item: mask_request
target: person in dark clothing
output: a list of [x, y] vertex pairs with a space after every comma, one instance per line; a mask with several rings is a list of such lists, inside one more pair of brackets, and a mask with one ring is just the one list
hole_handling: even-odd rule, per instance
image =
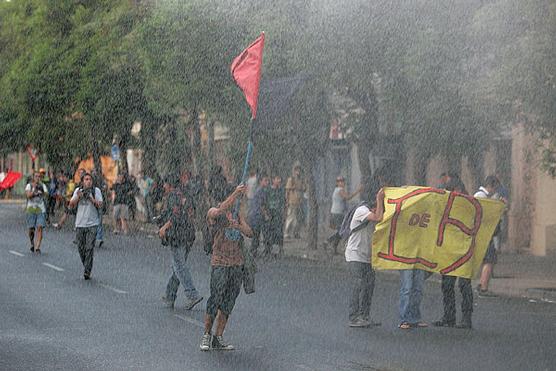
[[285, 191], [282, 185], [282, 178], [277, 175], [273, 177], [272, 184], [267, 193], [267, 207], [270, 219], [267, 224], [268, 230], [265, 241], [268, 247], [270, 253], [273, 245], [278, 245], [279, 249], [279, 256], [283, 255], [283, 234], [286, 206]]
[[221, 166], [216, 166], [212, 169], [208, 184], [208, 189], [209, 195], [214, 203], [215, 202], [222, 199], [226, 196], [225, 192], [228, 187], [228, 183], [226, 178], [223, 174], [223, 170]]
[[268, 176], [262, 176], [259, 182], [259, 186], [252, 201], [251, 207], [248, 213], [248, 222], [253, 232], [253, 237], [251, 241], [251, 253], [255, 258], [257, 255], [261, 233], [264, 235], [265, 247], [264, 255], [267, 256], [270, 254], [270, 247], [268, 243], [268, 224], [270, 217], [268, 210], [268, 204], [267, 204], [269, 180]]
[[128, 226], [127, 222], [129, 218], [129, 199], [131, 191], [129, 185], [129, 183], [125, 181], [125, 174], [119, 174], [116, 181], [112, 187], [112, 199], [115, 225], [114, 232], [116, 234], [121, 230], [124, 234], [128, 234]]
[[198, 294], [194, 285], [187, 262], [188, 255], [195, 239], [195, 228], [193, 222], [193, 211], [191, 202], [188, 199], [179, 189], [178, 180], [168, 176], [164, 183], [166, 198], [165, 207], [161, 216], [164, 223], [159, 230], [159, 236], [163, 239], [167, 240], [172, 253], [172, 274], [167, 282], [166, 293], [163, 300], [167, 307], [173, 307], [176, 297], [179, 284], [181, 283], [184, 289], [187, 300], [185, 309], [190, 310], [204, 298]]
[[[472, 329], [473, 295], [471, 280], [466, 278], [444, 275], [442, 275], [442, 282], [441, 287], [443, 298], [443, 315], [440, 320], [433, 322], [433, 325], [439, 327], [455, 327], [465, 329]], [[445, 185], [445, 189], [452, 192], [467, 194], [463, 183], [458, 176], [454, 174], [450, 174], [447, 182]], [[462, 308], [462, 317], [461, 322], [456, 325], [456, 311], [455, 288], [456, 280], [458, 280], [458, 284], [462, 297], [461, 310]]]

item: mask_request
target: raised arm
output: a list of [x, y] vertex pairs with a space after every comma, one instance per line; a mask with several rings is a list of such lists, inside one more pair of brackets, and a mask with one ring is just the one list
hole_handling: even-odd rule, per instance
[[240, 184], [221, 204], [217, 207], [210, 208], [207, 214], [208, 219], [214, 220], [219, 216], [225, 213], [228, 209], [232, 207], [237, 198], [241, 195], [246, 192], [246, 187], [244, 184]]
[[385, 195], [383, 189], [380, 189], [376, 196], [376, 209], [367, 216], [367, 220], [372, 221], [378, 222], [382, 221], [384, 213], [384, 199]]

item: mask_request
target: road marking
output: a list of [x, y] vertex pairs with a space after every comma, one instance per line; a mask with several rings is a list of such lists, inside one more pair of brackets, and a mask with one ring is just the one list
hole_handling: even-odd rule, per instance
[[48, 263], [42, 263], [43, 265], [60, 272], [64, 271], [64, 269]]
[[9, 254], [10, 253], [14, 255], [22, 257], [25, 256], [25, 255], [18, 252], [17, 251], [9, 250]]
[[129, 292], [122, 290], [118, 289], [108, 285], [104, 284], [101, 284], [99, 285], [107, 289], [117, 293], [120, 294], [126, 294]]
[[204, 329], [204, 323], [202, 322], [188, 317], [175, 314], [175, 317], [199, 327]]

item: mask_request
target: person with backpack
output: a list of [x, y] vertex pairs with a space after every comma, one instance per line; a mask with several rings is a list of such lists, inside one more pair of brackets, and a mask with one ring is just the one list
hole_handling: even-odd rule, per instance
[[164, 188], [167, 197], [165, 207], [161, 216], [163, 223], [158, 232], [160, 238], [167, 241], [172, 253], [172, 274], [168, 281], [165, 295], [162, 299], [167, 307], [173, 308], [176, 299], [178, 287], [180, 283], [182, 284], [187, 298], [185, 309], [190, 310], [196, 305], [204, 299], [199, 295], [194, 285], [187, 262], [188, 255], [195, 240], [195, 228], [193, 222], [193, 210], [189, 199], [178, 190], [179, 182], [179, 178], [170, 176], [164, 181]]
[[[382, 189], [376, 194], [375, 201], [370, 203], [367, 200], [372, 200], [372, 193], [368, 191], [364, 201], [348, 212], [342, 223], [339, 234], [345, 236], [349, 234], [345, 251], [345, 255], [352, 282], [352, 290], [349, 308], [349, 326], [359, 328], [373, 326], [379, 326], [380, 323], [371, 321], [370, 316], [370, 310], [375, 280], [375, 273], [371, 265], [371, 254], [372, 236], [374, 232], [375, 225], [383, 219], [384, 209], [384, 192]], [[348, 224], [350, 228], [346, 228]]]
[[76, 239], [78, 250], [84, 269], [84, 279], [87, 280], [91, 279], [95, 242], [98, 227], [100, 223], [99, 210], [102, 206], [103, 200], [101, 192], [99, 188], [93, 186], [93, 179], [90, 173], [84, 173], [81, 177], [80, 185], [74, 192], [69, 204], [69, 208], [77, 208], [75, 224], [76, 230]]

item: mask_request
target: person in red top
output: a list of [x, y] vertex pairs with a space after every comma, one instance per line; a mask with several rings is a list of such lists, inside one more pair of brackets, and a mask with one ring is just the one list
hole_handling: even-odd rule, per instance
[[[213, 240], [211, 261], [210, 294], [207, 304], [205, 318], [205, 331], [202, 337], [200, 347], [201, 351], [214, 350], [234, 350], [233, 346], [224, 341], [222, 335], [241, 288], [243, 277], [244, 256], [242, 252], [243, 236], [253, 238], [253, 231], [240, 215], [238, 219], [234, 219], [231, 210], [237, 198], [246, 192], [246, 185], [240, 185], [222, 202], [216, 207], [210, 208], [207, 215], [207, 221], [212, 230]], [[238, 239], [232, 239], [234, 230], [241, 232]], [[216, 329], [213, 337], [211, 328], [216, 321]]]

